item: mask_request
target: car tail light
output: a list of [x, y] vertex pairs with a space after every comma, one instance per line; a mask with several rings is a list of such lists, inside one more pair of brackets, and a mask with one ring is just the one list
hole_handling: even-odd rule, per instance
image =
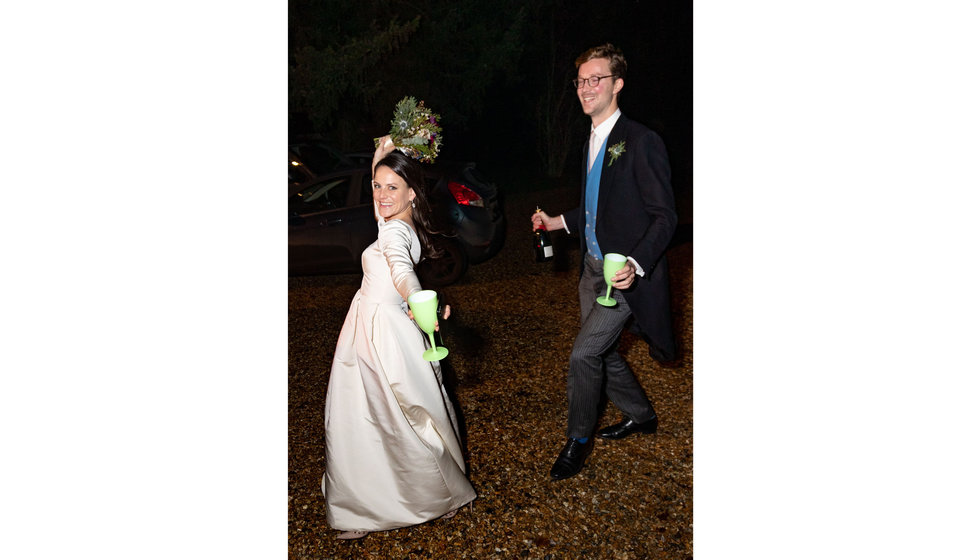
[[457, 204], [478, 207], [484, 207], [484, 201], [482, 197], [473, 190], [458, 182], [450, 181], [448, 185], [449, 190], [457, 202]]

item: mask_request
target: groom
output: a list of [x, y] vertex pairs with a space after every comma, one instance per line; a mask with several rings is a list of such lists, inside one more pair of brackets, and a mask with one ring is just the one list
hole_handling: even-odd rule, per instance
[[[626, 62], [622, 52], [610, 43], [587, 50], [575, 61], [578, 72], [574, 84], [584, 113], [591, 118], [592, 132], [583, 152], [581, 206], [554, 218], [541, 211], [531, 215], [534, 226], [542, 224], [549, 230], [565, 229], [568, 233], [580, 235], [583, 260], [579, 285], [581, 328], [572, 350], [567, 381], [568, 407], [567, 441], [551, 470], [551, 480], [563, 480], [580, 472], [592, 450], [603, 384], [610, 400], [624, 413], [622, 421], [599, 431], [600, 438], [619, 439], [634, 433], [654, 434], [659, 419], [646, 395], [616, 347], [622, 330], [632, 315], [654, 358], [664, 362], [676, 358], [671, 323], [667, 262], [664, 254], [677, 224], [667, 153], [659, 135], [622, 115], [617, 100], [625, 84]], [[613, 293], [618, 305], [609, 308], [596, 304], [596, 297], [606, 292], [602, 261], [604, 253], [619, 253], [628, 257], [627, 265], [613, 277]]]

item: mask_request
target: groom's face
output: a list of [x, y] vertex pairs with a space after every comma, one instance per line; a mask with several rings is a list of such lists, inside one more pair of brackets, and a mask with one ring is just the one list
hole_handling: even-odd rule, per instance
[[604, 77], [611, 75], [610, 62], [607, 58], [594, 58], [579, 66], [577, 76], [581, 81], [593, 77], [603, 77], [595, 87], [585, 83], [577, 89], [577, 94], [585, 114], [591, 117], [594, 124], [600, 123], [613, 114], [617, 108], [616, 96], [623, 86], [623, 80], [615, 77]]

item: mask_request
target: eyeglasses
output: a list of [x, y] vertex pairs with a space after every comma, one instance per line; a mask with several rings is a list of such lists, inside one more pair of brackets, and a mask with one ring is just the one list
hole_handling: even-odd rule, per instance
[[605, 76], [593, 76], [588, 78], [582, 79], [573, 79], [572, 83], [575, 89], [579, 89], [586, 83], [588, 83], [590, 87], [596, 87], [599, 83], [601, 79], [610, 77], [614, 77], [616, 75], [607, 75]]

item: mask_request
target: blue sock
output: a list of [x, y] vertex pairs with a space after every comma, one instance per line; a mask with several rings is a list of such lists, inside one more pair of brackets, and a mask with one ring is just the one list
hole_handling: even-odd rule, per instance
[[575, 438], [575, 439], [578, 443], [583, 444], [587, 443], [589, 440], [588, 436], [583, 438]]

